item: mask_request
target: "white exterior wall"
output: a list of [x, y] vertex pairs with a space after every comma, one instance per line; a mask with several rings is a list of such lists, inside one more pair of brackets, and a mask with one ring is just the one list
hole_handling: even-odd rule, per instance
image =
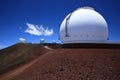
[[107, 24], [104, 18], [97, 12], [95, 10], [80, 8], [73, 12], [69, 20], [69, 23], [67, 27], [68, 32], [69, 36], [70, 37], [66, 37], [65, 34], [66, 34], [65, 31], [66, 17], [63, 21], [60, 27], [60, 39], [62, 43], [74, 43], [89, 42], [97, 42], [106, 41], [108, 37], [108, 29]]

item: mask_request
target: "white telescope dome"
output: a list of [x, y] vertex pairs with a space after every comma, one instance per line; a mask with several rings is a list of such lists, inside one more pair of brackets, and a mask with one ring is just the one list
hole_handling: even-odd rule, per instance
[[42, 44], [46, 42], [45, 41], [44, 39], [40, 39], [40, 43]]
[[60, 39], [63, 44], [68, 43], [80, 43], [85, 42], [90, 43], [99, 42], [103, 42], [107, 41], [108, 37], [108, 27], [106, 22], [104, 18], [97, 12], [92, 8], [90, 7], [82, 7], [80, 8], [79, 8], [72, 12], [67, 15], [63, 21], [60, 26], [60, 31], [59, 29], [60, 35]]

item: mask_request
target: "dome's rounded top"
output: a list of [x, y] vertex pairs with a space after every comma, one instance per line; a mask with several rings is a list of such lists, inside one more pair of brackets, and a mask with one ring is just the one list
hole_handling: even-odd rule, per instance
[[91, 7], [85, 6], [86, 7], [81, 7], [77, 8], [77, 10], [80, 9], [86, 9], [95, 10], [95, 9]]
[[107, 24], [104, 18], [97, 12], [96, 12], [94, 8], [90, 7], [83, 7], [79, 8], [68, 14], [63, 21], [60, 27], [60, 38], [63, 44], [64, 43], [77, 43], [75, 42], [80, 43], [82, 41], [92, 41], [90, 42], [97, 41], [106, 41], [108, 37], [108, 29]]
[[40, 39], [40, 43], [44, 43], [46, 41], [44, 39]]

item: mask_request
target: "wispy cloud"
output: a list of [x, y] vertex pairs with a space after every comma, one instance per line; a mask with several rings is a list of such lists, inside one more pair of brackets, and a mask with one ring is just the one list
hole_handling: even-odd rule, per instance
[[50, 36], [54, 33], [53, 30], [54, 29], [48, 29], [48, 27], [46, 28], [45, 29], [42, 25], [38, 26], [40, 25], [29, 24], [31, 23], [27, 23], [25, 24], [29, 27], [25, 30], [25, 32], [30, 34], [33, 35], [39, 36], [43, 35], [46, 36]]

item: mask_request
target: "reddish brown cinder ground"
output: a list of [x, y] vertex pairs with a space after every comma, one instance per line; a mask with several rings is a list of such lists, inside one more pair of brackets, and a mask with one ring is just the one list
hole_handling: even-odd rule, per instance
[[19, 74], [10, 79], [12, 80], [120, 80], [120, 49], [107, 49], [95, 48], [97, 49], [91, 48], [75, 48], [73, 49], [67, 48], [65, 49], [58, 49], [50, 51], [37, 58], [37, 60], [31, 65]]

